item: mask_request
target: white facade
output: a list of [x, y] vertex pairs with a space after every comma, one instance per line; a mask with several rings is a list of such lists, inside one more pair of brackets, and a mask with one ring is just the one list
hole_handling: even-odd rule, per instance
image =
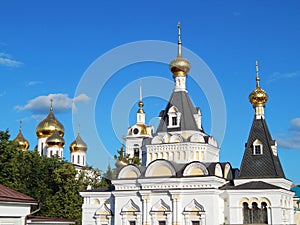
[[[85, 225], [222, 225], [258, 224], [289, 225], [294, 224], [293, 211], [293, 197], [294, 193], [289, 190], [291, 182], [286, 179], [277, 154], [276, 141], [272, 139], [263, 115], [263, 108], [269, 96], [259, 86], [258, 68], [256, 80], [256, 89], [250, 94], [249, 99], [255, 110], [255, 115], [246, 145], [240, 171], [232, 168], [229, 162], [219, 162], [219, 148], [215, 138], [205, 133], [202, 127], [202, 116], [199, 108], [194, 107], [186, 90], [186, 77], [190, 67], [189, 62], [181, 56], [180, 24], [179, 23], [178, 56], [170, 64], [170, 69], [173, 74], [174, 82], [174, 89], [166, 108], [159, 113], [160, 123], [155, 133], [150, 136], [143, 136], [141, 131], [145, 128], [145, 119], [128, 128], [126, 140], [127, 153], [133, 155], [135, 146], [142, 150], [142, 154], [138, 154], [142, 162], [142, 166], [128, 165], [119, 168], [117, 178], [112, 181], [112, 186], [108, 188], [84, 191], [80, 194], [84, 198], [82, 224]], [[141, 105], [137, 115], [144, 112]]]

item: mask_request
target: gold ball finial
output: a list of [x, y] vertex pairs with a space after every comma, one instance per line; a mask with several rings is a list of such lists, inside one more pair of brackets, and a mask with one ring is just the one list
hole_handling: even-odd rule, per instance
[[266, 92], [262, 89], [261, 90], [260, 83], [259, 84], [260, 80], [258, 73], [258, 61], [256, 61], [256, 88], [250, 93], [249, 98], [250, 103], [254, 106], [253, 107], [261, 106], [265, 106], [266, 101], [267, 103], [268, 97], [268, 96]]
[[182, 51], [181, 32], [181, 26], [179, 21], [177, 26], [178, 28], [178, 52], [177, 57], [173, 60], [171, 62], [169, 66], [170, 70], [173, 74], [174, 78], [176, 76], [186, 76], [190, 70], [191, 65], [190, 64], [188, 60], [182, 57]]

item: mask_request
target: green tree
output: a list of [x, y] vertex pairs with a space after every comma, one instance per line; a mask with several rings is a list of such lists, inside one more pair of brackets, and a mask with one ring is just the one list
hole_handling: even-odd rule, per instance
[[21, 192], [38, 200], [42, 205], [41, 210], [35, 215], [69, 218], [73, 218], [80, 222], [81, 220], [81, 213], [82, 199], [79, 193], [79, 191], [86, 189], [89, 185], [93, 188], [101, 187], [100, 176], [100, 171], [91, 167], [85, 168], [78, 174], [73, 165], [56, 157], [49, 158], [44, 156], [40, 156], [37, 151], [25, 151], [17, 150], [17, 143], [9, 140], [10, 136], [8, 130], [4, 131], [0, 131], [0, 183], [8, 187]]

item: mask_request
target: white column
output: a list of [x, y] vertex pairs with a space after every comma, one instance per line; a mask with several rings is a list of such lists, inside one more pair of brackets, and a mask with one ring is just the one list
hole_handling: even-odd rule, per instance
[[172, 203], [173, 210], [172, 215], [173, 221], [172, 225], [180, 225], [179, 220], [179, 208], [180, 196], [179, 194], [175, 194], [171, 193]]
[[149, 220], [149, 205], [150, 197], [149, 193], [141, 193], [142, 201], [142, 212], [143, 210], [142, 218], [142, 225], [150, 225]]

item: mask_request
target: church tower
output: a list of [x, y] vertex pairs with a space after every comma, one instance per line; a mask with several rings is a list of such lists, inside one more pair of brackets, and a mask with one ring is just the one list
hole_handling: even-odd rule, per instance
[[70, 150], [71, 163], [75, 165], [84, 166], [86, 166], [86, 159], [87, 145], [82, 139], [80, 135], [80, 131], [78, 129], [78, 134], [75, 140], [71, 143], [69, 148]]
[[197, 160], [203, 162], [219, 162], [219, 148], [215, 139], [205, 133], [202, 127], [202, 116], [199, 108], [194, 107], [186, 88], [186, 79], [191, 67], [189, 61], [182, 57], [182, 53], [181, 30], [180, 23], [178, 23], [178, 50], [177, 57], [170, 63], [169, 68], [173, 75], [174, 83], [174, 89], [166, 108], [160, 112], [160, 122], [156, 132], [150, 144], [146, 145], [146, 165], [157, 159], [163, 159], [180, 163], [185, 163]]
[[20, 121], [20, 127], [19, 132], [15, 139], [12, 140], [15, 141], [18, 143], [18, 149], [24, 151], [28, 151], [29, 146], [29, 142], [24, 138], [22, 131], [22, 121]]
[[[254, 111], [254, 117], [247, 142], [245, 145], [245, 150], [240, 169], [238, 180], [245, 180], [249, 181], [249, 179], [262, 180], [261, 181], [278, 179], [284, 181], [285, 177], [277, 152], [277, 144], [275, 140], [273, 140], [270, 133], [265, 119], [264, 108], [266, 103], [268, 99], [268, 95], [260, 86], [260, 78], [258, 72], [258, 62], [256, 62], [256, 88], [250, 93], [249, 98], [250, 103], [253, 105]], [[278, 182], [274, 184], [279, 185]]]
[[133, 124], [135, 125], [129, 127], [127, 131], [126, 142], [126, 154], [129, 154], [130, 158], [135, 157], [142, 159], [142, 151], [143, 141], [148, 138], [151, 138], [153, 133], [153, 126], [146, 125], [146, 116], [145, 112], [143, 108], [144, 104], [142, 100], [142, 85], [140, 85], [140, 98], [138, 104], [139, 109], [138, 110], [136, 114], [136, 124]]
[[[49, 157], [51, 156], [51, 152], [48, 152], [48, 148], [51, 144], [52, 153], [53, 155], [53, 151], [58, 152], [61, 158], [63, 155], [63, 145], [61, 146], [63, 140], [64, 132], [64, 127], [56, 118], [53, 112], [52, 102], [51, 98], [50, 111], [46, 118], [40, 122], [36, 128], [36, 134], [38, 138], [38, 144], [37, 149], [40, 155], [45, 155]], [[51, 138], [58, 138], [57, 134], [63, 139], [61, 140], [56, 139], [55, 144], [57, 140], [58, 141], [60, 142], [58, 147], [55, 145], [53, 146], [51, 141], [54, 140]], [[49, 141], [48, 146], [46, 142], [49, 137], [50, 139]], [[56, 136], [50, 138], [52, 134]]]

